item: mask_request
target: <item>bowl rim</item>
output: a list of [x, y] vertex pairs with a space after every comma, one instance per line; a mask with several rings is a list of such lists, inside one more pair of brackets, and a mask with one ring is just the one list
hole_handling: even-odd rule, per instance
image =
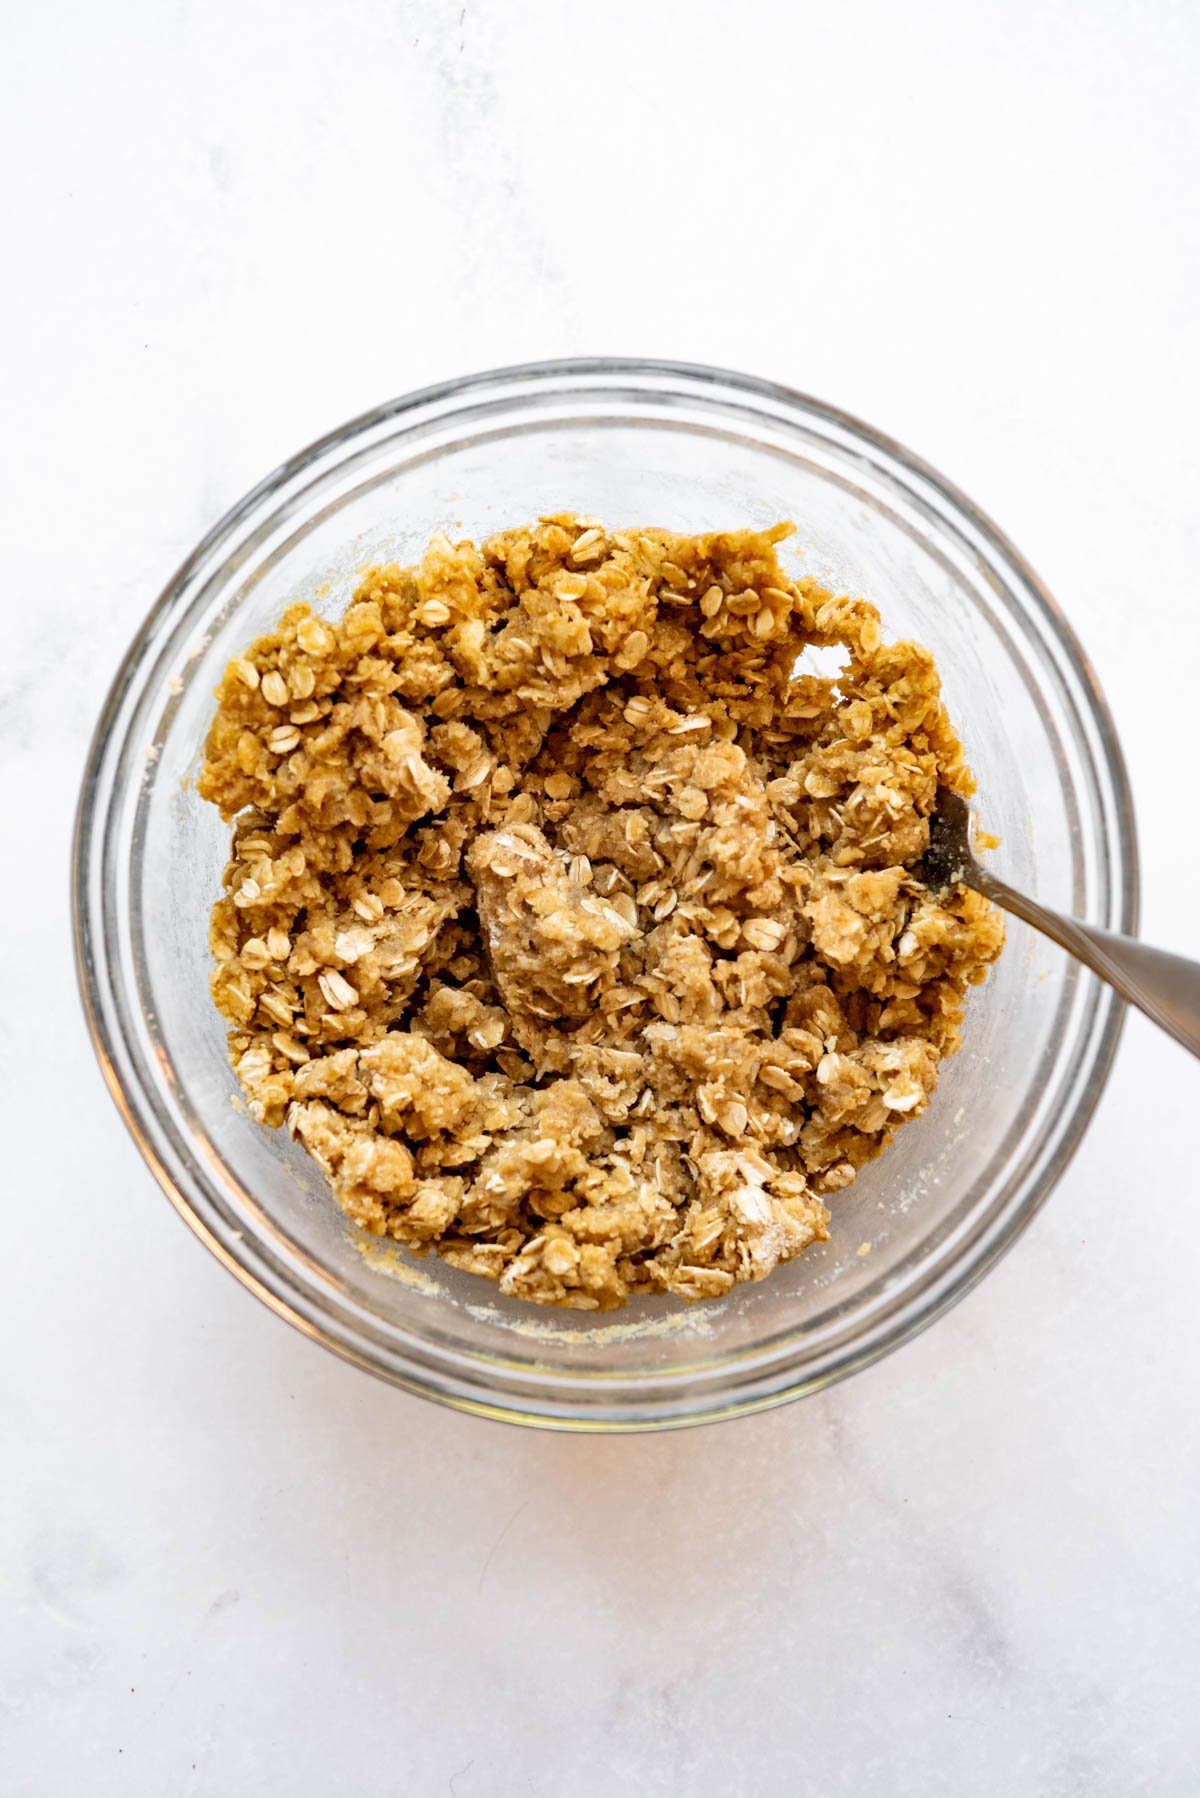
[[[152, 1121], [154, 1105], [137, 1060], [120, 1036], [105, 882], [92, 880], [107, 843], [110, 812], [123, 787], [113, 773], [126, 744], [113, 727], [177, 609], [186, 614], [189, 583], [257, 510], [325, 456], [408, 414], [487, 393], [512, 393], [546, 381], [629, 382], [677, 381], [762, 401], [844, 433], [929, 488], [943, 505], [966, 520], [1001, 564], [1008, 564], [1078, 683], [1101, 753], [1087, 752], [1094, 773], [1106, 775], [1121, 878], [1111, 888], [1112, 927], [1131, 935], [1137, 928], [1140, 886], [1136, 823], [1128, 774], [1108, 704], [1088, 658], [1057, 602], [1005, 533], [952, 482], [906, 446], [846, 411], [783, 384], [719, 367], [661, 358], [570, 357], [508, 365], [434, 383], [391, 399], [317, 438], [266, 475], [217, 520], [167, 582], [145, 617], [116, 670], [91, 738], [75, 817], [71, 869], [72, 924], [77, 978], [88, 1030], [105, 1082], [137, 1146], [175, 1210], [239, 1282], [295, 1327], [350, 1362], [402, 1388], [463, 1411], [509, 1422], [574, 1431], [634, 1431], [688, 1426], [754, 1412], [806, 1395], [873, 1363], [919, 1333], [970, 1291], [1022, 1233], [1053, 1189], [1078, 1147], [1108, 1079], [1125, 1018], [1116, 996], [1099, 989], [1092, 1028], [1079, 1056], [1079, 1074], [1065, 1129], [986, 1229], [968, 1244], [968, 1253], [908, 1292], [906, 1301], [811, 1371], [772, 1362], [758, 1379], [719, 1399], [705, 1386], [698, 1404], [679, 1399], [580, 1411], [568, 1399], [510, 1390], [502, 1395], [488, 1382], [447, 1374], [425, 1343], [406, 1368], [380, 1362], [351, 1322], [335, 1321], [310, 1294], [287, 1288], [278, 1268], [243, 1241], [236, 1250], [218, 1227], [202, 1166], [181, 1167]], [[644, 1383], [671, 1388], [670, 1371]], [[560, 1386], [579, 1388], [580, 1376], [563, 1375]], [[542, 1380], [553, 1387], [554, 1370], [541, 1369]]]

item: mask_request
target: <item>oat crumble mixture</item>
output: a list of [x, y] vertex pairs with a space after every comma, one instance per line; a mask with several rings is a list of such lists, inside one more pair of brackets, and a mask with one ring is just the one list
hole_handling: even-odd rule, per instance
[[[419, 566], [371, 568], [337, 624], [296, 605], [225, 672], [198, 787], [233, 824], [232, 854], [212, 919], [213, 995], [230, 1028], [230, 1055], [255, 1120], [291, 1129], [356, 1225], [484, 1276], [518, 1298], [602, 1312], [645, 1292], [709, 1299], [769, 1272], [828, 1234], [827, 1202], [930, 1100], [941, 1057], [957, 1048], [966, 995], [1002, 948], [1000, 915], [969, 888], [933, 895], [918, 874], [938, 785], [974, 790], [927, 650], [883, 640], [875, 607], [784, 575], [776, 551], [791, 526], [688, 537], [564, 514], [475, 543], [433, 539]], [[803, 670], [809, 646], [840, 647], [846, 667], [833, 679]]]

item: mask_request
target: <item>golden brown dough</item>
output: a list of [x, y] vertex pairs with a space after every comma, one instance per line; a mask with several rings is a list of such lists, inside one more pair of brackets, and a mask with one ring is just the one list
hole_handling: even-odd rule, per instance
[[[497, 1280], [510, 1295], [584, 1309], [613, 1309], [639, 1290], [709, 1298], [765, 1273], [828, 1233], [826, 1203], [930, 1098], [941, 1056], [957, 1048], [965, 995], [1002, 947], [1000, 916], [970, 889], [934, 898], [915, 875], [938, 785], [973, 790], [929, 654], [913, 643], [883, 644], [874, 607], [784, 575], [775, 548], [790, 527], [686, 537], [561, 515], [475, 545], [435, 538], [418, 568], [372, 568], [338, 624], [295, 606], [225, 672], [199, 787], [234, 823], [232, 856], [212, 919], [213, 997], [230, 1024], [230, 1055], [255, 1117], [301, 1139], [358, 1225]], [[796, 667], [807, 646], [842, 646], [847, 666], [834, 681]]]

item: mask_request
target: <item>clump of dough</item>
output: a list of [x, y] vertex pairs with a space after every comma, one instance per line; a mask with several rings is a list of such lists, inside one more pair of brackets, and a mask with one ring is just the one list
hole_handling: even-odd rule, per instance
[[[498, 1281], [506, 1293], [544, 1303], [609, 1310], [639, 1291], [713, 1298], [827, 1236], [827, 1201], [929, 1101], [941, 1057], [957, 1047], [966, 991], [1001, 950], [1000, 916], [970, 889], [934, 896], [917, 875], [938, 785], [973, 790], [929, 654], [914, 643], [884, 644], [873, 606], [785, 576], [775, 548], [789, 527], [688, 537], [563, 515], [474, 544], [435, 539], [417, 568], [373, 568], [336, 624], [297, 605], [226, 670], [198, 787], [234, 823], [232, 855], [212, 920], [213, 997], [230, 1024], [230, 1056], [257, 1120], [292, 1129], [359, 1226]], [[847, 663], [835, 680], [803, 671], [803, 650], [838, 645]]]

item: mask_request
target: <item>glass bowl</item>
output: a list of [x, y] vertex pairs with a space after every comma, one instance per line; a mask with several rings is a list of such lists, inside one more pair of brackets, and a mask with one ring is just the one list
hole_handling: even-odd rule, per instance
[[914, 636], [932, 649], [979, 784], [980, 816], [1004, 840], [995, 867], [1038, 898], [1109, 929], [1134, 929], [1138, 883], [1128, 783], [1106, 706], [1077, 641], [1035, 576], [985, 516], [921, 460], [852, 418], [793, 391], [724, 371], [669, 363], [593, 360], [530, 365], [458, 380], [390, 402], [316, 443], [264, 480], [208, 534], [158, 599], [120, 668], [99, 721], [84, 780], [74, 853], [75, 932], [83, 998], [105, 1078], [143, 1154], [180, 1215], [241, 1282], [288, 1320], [351, 1361], [408, 1389], [485, 1416], [574, 1429], [663, 1427], [729, 1416], [810, 1392], [884, 1354], [942, 1313], [993, 1264], [1042, 1203], [1076, 1147], [1107, 1076], [1120, 1027], [1120, 1005], [1106, 988], [1013, 920], [1002, 960], [969, 1002], [963, 1050], [947, 1062], [932, 1106], [832, 1204], [831, 1241], [714, 1304], [646, 1298], [601, 1324], [501, 1297], [494, 1284], [360, 1236], [332, 1201], [317, 1170], [285, 1133], [258, 1128], [243, 1111], [208, 988], [207, 926], [229, 832], [190, 786], [225, 662], [298, 596], [338, 613], [366, 563], [415, 559], [433, 532], [472, 537], [563, 509], [690, 532], [795, 519], [799, 531], [783, 553], [826, 583], [873, 597], [891, 637]]

